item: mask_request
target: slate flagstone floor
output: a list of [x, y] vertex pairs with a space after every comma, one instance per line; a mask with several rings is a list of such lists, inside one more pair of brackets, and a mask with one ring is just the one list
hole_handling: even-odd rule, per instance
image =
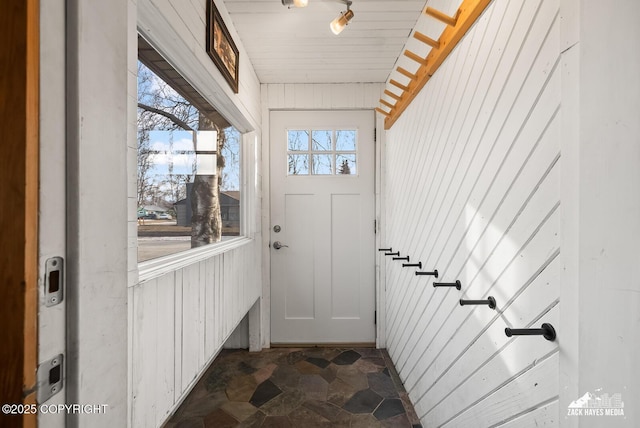
[[304, 428], [327, 427], [352, 428], [415, 428], [421, 426], [406, 392], [386, 351], [370, 348], [273, 348], [255, 354], [244, 350], [223, 350], [175, 413], [163, 428], [226, 428], [239, 427]]

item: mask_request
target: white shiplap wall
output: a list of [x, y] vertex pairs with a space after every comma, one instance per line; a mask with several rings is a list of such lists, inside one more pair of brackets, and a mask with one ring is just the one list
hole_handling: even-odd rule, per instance
[[[379, 106], [379, 101], [385, 86], [380, 83], [354, 83], [304, 84], [290, 83], [292, 84], [262, 84], [262, 91], [263, 113], [268, 113], [269, 110], [321, 110], [372, 109]], [[266, 125], [264, 117], [262, 122]]]
[[[462, 281], [462, 290], [432, 287], [432, 277], [415, 277], [414, 272], [386, 258], [387, 316], [387, 346], [424, 427], [558, 426], [558, 344], [539, 337], [506, 338], [504, 328], [538, 327], [546, 321], [558, 328], [559, 277], [559, 173], [560, 165], [559, 132], [560, 86], [558, 1], [541, 0], [518, 2], [495, 0], [386, 136], [386, 243], [424, 265], [424, 270], [438, 269], [441, 282]], [[458, 299], [483, 299], [490, 295], [498, 300], [496, 312], [484, 306], [459, 306]]]
[[133, 315], [130, 326], [132, 333], [132, 404], [131, 427], [158, 427], [167, 419], [194, 385], [199, 377], [221, 349], [224, 343], [260, 295], [259, 268], [253, 261], [257, 258], [252, 241], [246, 240], [245, 244], [218, 255], [141, 283], [129, 290]]

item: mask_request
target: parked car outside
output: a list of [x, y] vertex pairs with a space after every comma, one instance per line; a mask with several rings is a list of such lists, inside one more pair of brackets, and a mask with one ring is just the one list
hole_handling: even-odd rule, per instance
[[164, 213], [158, 213], [156, 217], [157, 219], [170, 220], [172, 219], [172, 216], [170, 214]]

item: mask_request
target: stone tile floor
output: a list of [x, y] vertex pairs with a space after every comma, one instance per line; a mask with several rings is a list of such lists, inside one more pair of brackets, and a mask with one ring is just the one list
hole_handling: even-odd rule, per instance
[[220, 428], [243, 427], [304, 428], [327, 427], [362, 428], [408, 428], [421, 426], [406, 392], [386, 351], [370, 348], [273, 348], [255, 354], [244, 350], [223, 350], [163, 428]]

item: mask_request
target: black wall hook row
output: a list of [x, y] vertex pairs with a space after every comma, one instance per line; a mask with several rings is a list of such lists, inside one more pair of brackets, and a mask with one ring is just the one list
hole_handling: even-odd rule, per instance
[[399, 250], [398, 252], [393, 253], [391, 252], [387, 252], [383, 254], [386, 256], [399, 256], [400, 254]]
[[490, 309], [495, 309], [496, 307], [496, 301], [494, 297], [490, 296], [485, 300], [466, 300], [460, 299], [459, 304], [460, 302], [460, 306], [469, 305], [488, 305]]
[[461, 284], [459, 280], [458, 280], [454, 283], [435, 283], [434, 281], [433, 286], [436, 287], [454, 287], [458, 290], [462, 289], [461, 288]]
[[378, 251], [381, 252], [393, 252], [392, 247], [388, 247], [390, 248], [379, 248]]
[[404, 256], [406, 257], [393, 257], [393, 260], [406, 260], [408, 262], [410, 261], [410, 257], [408, 256]]
[[435, 278], [438, 278], [438, 271], [436, 268], [434, 271], [430, 272], [418, 272], [420, 271], [415, 272], [416, 277], [417, 276], [426, 275], [431, 276], [435, 276]]
[[519, 329], [505, 328], [505, 333], [507, 337], [511, 337], [515, 335], [542, 335], [546, 339], [553, 342], [556, 338], [556, 332], [553, 326], [547, 323], [543, 323], [540, 329], [535, 329], [537, 328]]
[[416, 267], [420, 269], [422, 268], [422, 263], [420, 262], [416, 263], [404, 263], [403, 262], [402, 267]]

